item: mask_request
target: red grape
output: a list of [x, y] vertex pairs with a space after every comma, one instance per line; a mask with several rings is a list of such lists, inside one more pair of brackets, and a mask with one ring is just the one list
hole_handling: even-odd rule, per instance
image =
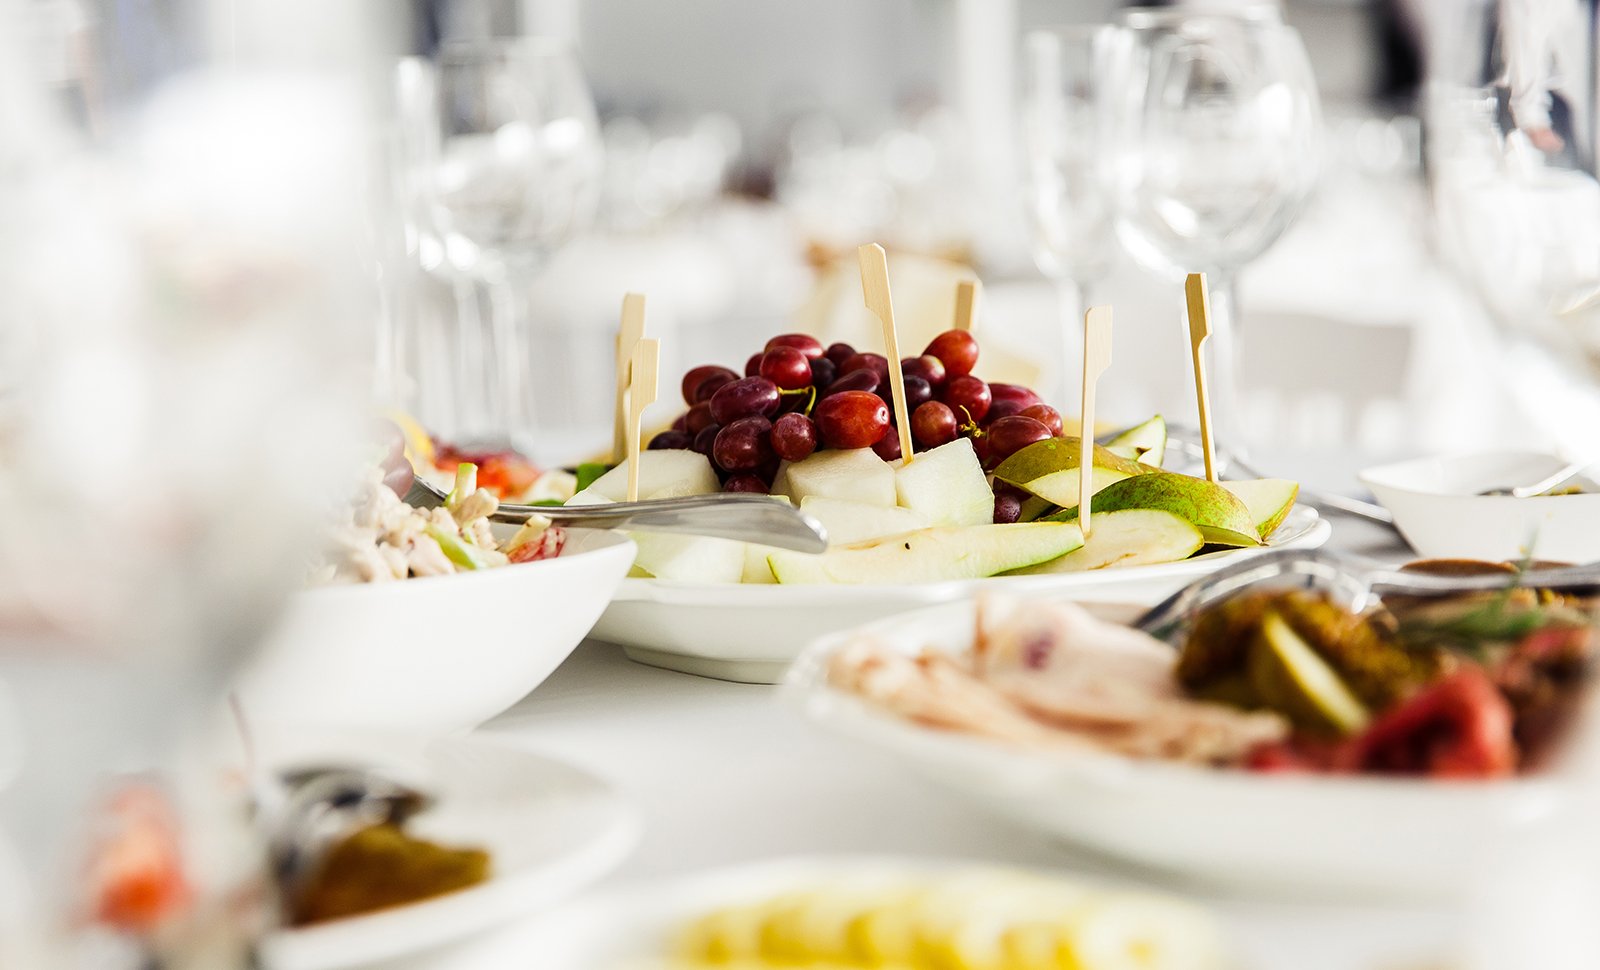
[[998, 463], [1030, 444], [1053, 437], [1048, 427], [1033, 418], [1020, 415], [1001, 417], [990, 424], [987, 429], [988, 451], [991, 460]]
[[872, 447], [874, 452], [886, 462], [898, 460], [903, 456], [902, 448], [898, 434], [892, 431], [885, 434]]
[[797, 350], [808, 359], [821, 358], [824, 354], [824, 350], [821, 344], [816, 338], [806, 334], [795, 333], [776, 336], [767, 341], [764, 350], [770, 351], [777, 347], [785, 347]]
[[954, 440], [958, 434], [958, 421], [952, 409], [946, 404], [936, 401], [929, 401], [916, 408], [912, 414], [911, 430], [916, 442], [926, 448], [937, 447]]
[[[710, 395], [721, 384], [737, 379], [738, 375], [730, 369], [717, 365], [700, 365], [692, 368], [684, 374], [681, 383], [681, 391], [686, 404], [693, 405], [708, 399]], [[719, 382], [703, 389], [710, 381], [717, 378], [723, 378]]]
[[769, 485], [756, 474], [744, 473], [731, 476], [723, 485], [723, 491], [729, 493], [769, 494]]
[[1022, 500], [1014, 494], [998, 491], [995, 492], [993, 522], [997, 524], [1007, 524], [1017, 522], [1020, 517]]
[[902, 372], [906, 377], [917, 376], [928, 382], [931, 387], [936, 390], [943, 384], [947, 376], [946, 368], [938, 358], [928, 355], [917, 357], [907, 357], [902, 360]]
[[720, 387], [710, 400], [711, 416], [720, 424], [728, 424], [743, 417], [754, 416], [770, 416], [777, 412], [781, 398], [778, 387], [768, 380], [760, 377], [747, 377]]
[[658, 434], [649, 442], [648, 449], [653, 450], [676, 449], [690, 449], [694, 441], [687, 432], [679, 430], [668, 430]]
[[838, 375], [837, 366], [830, 360], [826, 358], [817, 358], [810, 361], [810, 366], [812, 378], [811, 384], [820, 390], [832, 384]]
[[1058, 437], [1063, 435], [1063, 426], [1061, 414], [1052, 407], [1042, 404], [1036, 404], [1023, 409], [1020, 414], [1034, 419], [1045, 425], [1051, 431], [1052, 435]]
[[824, 356], [837, 367], [842, 367], [843, 362], [856, 354], [855, 348], [848, 343], [837, 342], [830, 345], [827, 349]]
[[803, 460], [815, 451], [817, 444], [817, 434], [814, 422], [804, 415], [796, 413], [781, 415], [774, 424], [771, 433], [771, 442], [774, 450], [778, 457], [791, 462]]
[[915, 376], [906, 376], [903, 381], [905, 393], [907, 410], [914, 413], [917, 408], [933, 399], [933, 389], [925, 379]]
[[768, 437], [772, 424], [765, 417], [753, 416], [741, 418], [722, 428], [715, 438], [711, 457], [719, 467], [728, 472], [752, 471], [760, 466], [771, 451], [771, 446]]
[[882, 354], [870, 353], [858, 353], [844, 360], [839, 366], [839, 370], [846, 374], [856, 370], [866, 368], [875, 372], [884, 383], [888, 380], [889, 368], [887, 359]]
[[968, 331], [950, 330], [940, 334], [933, 339], [924, 351], [924, 355], [934, 356], [943, 364], [948, 377], [953, 378], [970, 374], [974, 368], [979, 355], [979, 348], [976, 340]]
[[759, 373], [760, 363], [766, 351], [760, 351], [748, 358], [744, 370], [745, 377], [757, 376]]
[[685, 423], [685, 430], [692, 436], [697, 435], [708, 426], [716, 423], [711, 412], [711, 407], [709, 403], [701, 403], [691, 407], [684, 417]]
[[986, 470], [993, 467], [990, 460], [990, 440], [987, 434], [979, 432], [973, 432], [969, 439], [972, 443], [973, 449], [981, 464]]
[[1041, 398], [1032, 389], [1019, 385], [1003, 383], [991, 383], [990, 388], [993, 401], [1015, 400], [1019, 405], [1019, 410], [1043, 403]]
[[809, 359], [800, 351], [792, 347], [778, 346], [765, 351], [760, 363], [760, 376], [770, 381], [779, 388], [785, 390], [793, 390], [810, 386], [812, 376]]
[[707, 426], [697, 433], [691, 446], [693, 451], [703, 455], [710, 456], [716, 439], [721, 429], [720, 425], [714, 423]]
[[878, 374], [869, 368], [863, 368], [853, 371], [849, 371], [825, 388], [821, 395], [822, 399], [847, 391], [858, 391], [875, 392], [882, 382]]
[[676, 417], [671, 426], [671, 430], [682, 431], [687, 431], [687, 425], [688, 411]]
[[965, 424], [968, 420], [978, 422], [982, 421], [990, 409], [992, 402], [991, 388], [980, 379], [967, 375], [951, 377], [946, 385], [940, 399], [951, 408]]
[[867, 447], [877, 443], [890, 427], [889, 407], [873, 393], [859, 390], [847, 390], [828, 396], [818, 403], [814, 413], [815, 422], [822, 442], [830, 448], [848, 449]]

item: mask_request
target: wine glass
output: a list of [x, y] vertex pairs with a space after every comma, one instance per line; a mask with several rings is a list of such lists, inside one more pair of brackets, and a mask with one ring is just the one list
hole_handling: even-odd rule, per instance
[[1214, 343], [1212, 384], [1219, 426], [1234, 426], [1236, 385], [1235, 284], [1238, 270], [1273, 245], [1301, 210], [1317, 176], [1320, 109], [1308, 58], [1298, 33], [1283, 23], [1275, 5], [1261, 4], [1232, 10], [1169, 8], [1133, 9], [1125, 12], [1114, 59], [1118, 145], [1115, 162], [1120, 237], [1130, 253], [1143, 264], [1166, 273], [1207, 273]]
[[[559, 245], [592, 222], [600, 189], [603, 152], [593, 100], [571, 46], [547, 38], [525, 37], [451, 42], [442, 48], [437, 61], [433, 111], [414, 135], [422, 169], [424, 260], [445, 267], [454, 276], [460, 313], [449, 350], [454, 414], [443, 420], [425, 414], [461, 440], [529, 449], [534, 419], [530, 369], [536, 352], [523, 302], [530, 279]], [[488, 314], [480, 313], [480, 289], [487, 296]]]
[[1116, 29], [1108, 25], [1077, 25], [1030, 31], [1025, 40], [1022, 130], [1027, 168], [1028, 211], [1033, 229], [1034, 257], [1040, 271], [1058, 283], [1063, 341], [1062, 384], [1070, 384], [1079, 321], [1093, 297], [1092, 287], [1110, 272], [1115, 253], [1116, 208], [1112, 195], [1111, 114], [1106, 92]]

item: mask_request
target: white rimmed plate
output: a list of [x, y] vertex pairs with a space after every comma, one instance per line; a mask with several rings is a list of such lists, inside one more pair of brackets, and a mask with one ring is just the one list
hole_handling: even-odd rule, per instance
[[[593, 638], [618, 644], [636, 661], [698, 675], [748, 683], [775, 684], [808, 643], [817, 637], [909, 610], [963, 598], [982, 590], [1045, 594], [1065, 598], [1151, 605], [1188, 583], [1259, 549], [1216, 552], [1175, 563], [1069, 574], [1008, 577], [936, 583], [871, 586], [710, 585], [627, 578], [593, 630]], [[1314, 548], [1325, 543], [1332, 529], [1312, 509], [1297, 505], [1263, 549]]]
[[[954, 653], [971, 648], [975, 604], [965, 601], [911, 613], [821, 640], [807, 651], [786, 678], [783, 696], [816, 721], [847, 738], [893, 751], [913, 771], [1010, 820], [1077, 844], [1161, 871], [1223, 886], [1314, 894], [1440, 897], [1470, 891], [1500, 866], [1580, 817], [1581, 789], [1572, 778], [1554, 774], [1488, 782], [1450, 782], [1398, 778], [1266, 775], [1115, 756], [1029, 750], [970, 735], [915, 725], [830, 686], [825, 678], [828, 657], [852, 636], [865, 633], [906, 654], [931, 649]], [[1576, 731], [1569, 754], [1588, 745], [1589, 735]]]
[[385, 768], [436, 797], [435, 806], [409, 823], [407, 831], [442, 844], [485, 848], [491, 853], [492, 877], [485, 883], [459, 892], [395, 908], [272, 934], [263, 944], [267, 970], [332, 970], [386, 960], [432, 947], [500, 925], [567, 898], [613, 870], [634, 849], [641, 827], [636, 815], [607, 784], [573, 765], [498, 741], [474, 736], [426, 741], [401, 735], [318, 733], [268, 734], [259, 741], [263, 763], [278, 766], [350, 763]]

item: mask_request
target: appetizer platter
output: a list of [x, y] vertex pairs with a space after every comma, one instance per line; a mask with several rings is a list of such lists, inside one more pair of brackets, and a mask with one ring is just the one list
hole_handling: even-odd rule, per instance
[[[766, 494], [814, 519], [829, 535], [828, 551], [812, 554], [714, 538], [633, 534], [639, 550], [632, 570], [594, 631], [597, 638], [619, 644], [636, 660], [700, 675], [772, 684], [813, 636], [987, 588], [1033, 589], [1131, 602], [1152, 602], [1193, 578], [1259, 549], [1315, 547], [1330, 531], [1312, 509], [1295, 504], [1299, 485], [1285, 480], [1219, 481], [1164, 469], [1167, 427], [1160, 415], [1095, 441], [1094, 376], [1087, 374], [1076, 424], [1026, 386], [983, 381], [970, 318], [937, 335], [919, 355], [900, 357], [880, 247], [862, 250], [863, 288], [883, 325], [885, 354], [798, 333], [776, 334], [754, 352], [739, 371], [718, 365], [694, 366], [677, 382], [686, 409], [643, 450], [581, 486], [568, 504], [580, 505], [722, 493]], [[1110, 361], [1109, 309], [1093, 308], [1104, 322], [1104, 360]]]
[[1082, 970], [1114, 970], [1134, 966], [1217, 970], [1230, 965], [1228, 937], [1219, 920], [1198, 905], [1164, 894], [1103, 885], [1063, 875], [964, 863], [870, 857], [821, 857], [750, 864], [608, 893], [569, 905], [450, 954], [438, 970], [521, 966], [532, 951], [549, 970], [690, 970], [720, 966], [870, 968], [969, 970], [998, 967], [1073, 967]]
[[1593, 676], [1600, 647], [1600, 616], [1595, 599], [1524, 588], [1429, 599], [1393, 596], [1361, 611], [1305, 588], [1251, 588], [1201, 611], [1173, 646], [1068, 602], [995, 596], [913, 613], [822, 640], [797, 664], [786, 681], [786, 696], [825, 726], [895, 751], [920, 773], [1008, 817], [1058, 836], [1151, 866], [1215, 882], [1329, 892], [1440, 894], [1459, 890], [1468, 875], [1579, 807], [1578, 787], [1565, 780], [1566, 765], [1593, 746]]

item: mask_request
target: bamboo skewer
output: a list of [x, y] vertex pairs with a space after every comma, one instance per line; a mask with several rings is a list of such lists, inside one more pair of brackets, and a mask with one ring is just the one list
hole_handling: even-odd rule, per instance
[[628, 454], [627, 439], [628, 395], [631, 363], [635, 348], [643, 337], [645, 298], [642, 294], [630, 293], [623, 298], [620, 327], [616, 341], [616, 377], [614, 421], [613, 463], [619, 462]]
[[1081, 405], [1080, 456], [1080, 477], [1078, 519], [1083, 536], [1087, 540], [1091, 533], [1091, 502], [1093, 493], [1095, 405], [1098, 380], [1111, 363], [1112, 336], [1112, 309], [1108, 306], [1095, 306], [1086, 311], [1084, 321], [1083, 379]]
[[1204, 460], [1205, 475], [1209, 481], [1218, 482], [1218, 476], [1215, 467], [1215, 448], [1212, 428], [1210, 404], [1204, 357], [1204, 346], [1211, 336], [1208, 292], [1205, 275], [1201, 273], [1191, 273], [1186, 277], [1185, 287], [1193, 372], [1197, 399], [1198, 415]]
[[904, 380], [889, 284], [886, 253], [881, 245], [874, 243], [859, 247], [858, 252], [865, 306], [877, 316], [882, 326], [888, 364], [891, 395], [896, 419], [895, 429], [898, 434], [903, 462], [908, 465], [914, 460], [910, 416], [904, 389]]
[[953, 329], [968, 332], [973, 330], [979, 301], [981, 294], [981, 283], [975, 280], [962, 281], [957, 284]]
[[634, 349], [629, 367], [630, 377], [628, 399], [628, 411], [626, 451], [628, 464], [628, 482], [627, 499], [631, 502], [638, 500], [640, 473], [641, 423], [644, 410], [657, 399], [658, 391], [659, 369], [659, 339], [640, 339]]

